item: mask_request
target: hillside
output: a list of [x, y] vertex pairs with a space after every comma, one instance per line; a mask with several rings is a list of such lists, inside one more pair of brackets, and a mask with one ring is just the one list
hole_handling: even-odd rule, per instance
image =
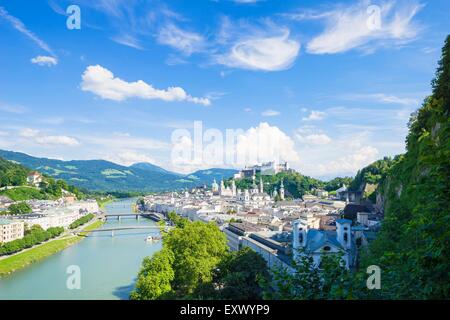
[[406, 141], [406, 153], [394, 159], [391, 166], [380, 180], [378, 191], [380, 197], [384, 203], [385, 215], [382, 228], [364, 263], [379, 265], [383, 271], [382, 289], [379, 294], [386, 299], [436, 299], [450, 298], [450, 212], [448, 203], [450, 188], [449, 182], [450, 166], [449, 114], [450, 104], [450, 36], [448, 36], [445, 43], [435, 78], [432, 83], [432, 95], [425, 99], [422, 106], [412, 115], [409, 124], [409, 131]]
[[11, 186], [20, 186], [26, 184], [27, 175], [30, 170], [20, 165], [7, 160], [0, 157], [0, 187]]
[[63, 194], [63, 190], [73, 193], [79, 198], [84, 198], [85, 195], [75, 187], [66, 183], [65, 181], [59, 180], [44, 176], [42, 181], [39, 187], [31, 186], [27, 184], [27, 175], [31, 170], [19, 164], [0, 157], [0, 196], [6, 196], [15, 201], [18, 201], [32, 199], [39, 199], [44, 200], [60, 198]]
[[[321, 181], [301, 174], [297, 172], [290, 172], [288, 173], [282, 172], [275, 175], [262, 175], [264, 191], [272, 195], [275, 188], [278, 192], [282, 179], [284, 185], [286, 198], [301, 198], [304, 194], [309, 193], [314, 189], [323, 187], [325, 183]], [[251, 178], [244, 178], [236, 181], [237, 188], [244, 189], [251, 188], [253, 182]], [[259, 187], [260, 175], [256, 173], [256, 183]], [[229, 186], [230, 179], [227, 183]]]
[[194, 187], [205, 183], [210, 184], [214, 178], [219, 179], [222, 177], [227, 178], [237, 171], [226, 169], [218, 169], [202, 170], [186, 175], [171, 172], [149, 163], [140, 163], [127, 167], [103, 160], [80, 160], [64, 161], [52, 159], [33, 157], [23, 153], [0, 150], [0, 156], [10, 160], [14, 161], [32, 169], [37, 170], [54, 178], [63, 180], [78, 187], [93, 191], [146, 191], [151, 192]]

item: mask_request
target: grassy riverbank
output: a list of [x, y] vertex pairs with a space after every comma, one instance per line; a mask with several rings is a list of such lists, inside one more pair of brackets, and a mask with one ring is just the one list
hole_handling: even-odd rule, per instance
[[83, 228], [85, 232], [81, 233], [81, 236], [74, 236], [70, 235], [54, 240], [52, 240], [14, 255], [10, 257], [0, 260], [0, 277], [10, 274], [29, 265], [40, 261], [78, 242], [84, 238], [83, 235], [86, 235], [89, 231], [100, 227], [104, 222], [100, 220], [98, 220]]
[[107, 198], [102, 198], [104, 199], [99, 198], [96, 200], [98, 204], [100, 209], [103, 210], [107, 204], [112, 202], [116, 200], [116, 198], [113, 198], [109, 197]]

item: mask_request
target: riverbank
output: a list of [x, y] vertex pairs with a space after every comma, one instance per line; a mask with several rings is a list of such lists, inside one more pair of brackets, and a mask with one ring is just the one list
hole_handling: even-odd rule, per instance
[[96, 220], [85, 227], [84, 227], [79, 235], [66, 235], [62, 237], [51, 240], [3, 259], [0, 262], [0, 278], [4, 276], [26, 267], [34, 263], [38, 262], [75, 244], [84, 239], [84, 235], [88, 235], [89, 231], [100, 227], [104, 222], [101, 220]]
[[98, 204], [100, 209], [103, 210], [104, 210], [105, 206], [110, 203], [116, 200], [116, 198], [112, 198], [108, 197], [109, 198], [99, 199], [96, 200]]

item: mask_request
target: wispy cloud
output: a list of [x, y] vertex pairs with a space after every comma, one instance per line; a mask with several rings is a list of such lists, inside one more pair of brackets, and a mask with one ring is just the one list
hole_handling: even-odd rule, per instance
[[260, 114], [263, 116], [267, 117], [271, 117], [280, 115], [280, 112], [275, 110], [269, 109], [264, 111]]
[[142, 50], [144, 49], [137, 38], [131, 35], [127, 34], [120, 34], [122, 35], [117, 35], [112, 37], [111, 39], [115, 42], [135, 49]]
[[203, 51], [206, 45], [205, 40], [203, 36], [197, 33], [181, 29], [173, 23], [168, 23], [161, 28], [158, 33], [157, 40], [160, 44], [167, 45], [181, 52], [186, 55], [190, 55], [195, 52]]
[[398, 104], [407, 106], [416, 105], [420, 104], [418, 99], [405, 97], [400, 97], [393, 95], [382, 93], [372, 93], [368, 94], [350, 94], [342, 95], [341, 97], [346, 100], [361, 101], [373, 101], [388, 104]]
[[324, 118], [325, 114], [324, 112], [312, 110], [308, 116], [301, 119], [304, 121], [313, 121], [322, 120]]
[[288, 28], [276, 29], [277, 34], [273, 35], [273, 30], [266, 34], [260, 34], [246, 35], [239, 38], [233, 43], [226, 53], [217, 56], [216, 62], [233, 68], [237, 68], [253, 70], [270, 71], [277, 71], [287, 69], [292, 66], [300, 50], [300, 43], [290, 38]]
[[344, 52], [353, 49], [358, 48], [368, 52], [372, 52], [387, 41], [391, 46], [394, 44], [402, 44], [414, 40], [419, 34], [421, 27], [413, 22], [413, 17], [425, 6], [415, 1], [395, 1], [391, 0], [383, 2], [380, 6], [373, 6], [369, 0], [364, 0], [355, 5], [347, 6], [339, 6], [335, 9], [326, 12], [316, 13], [306, 13], [291, 17], [298, 20], [311, 18], [314, 19], [324, 19], [326, 27], [324, 31], [306, 44], [307, 52], [314, 54], [330, 54]]
[[53, 56], [56, 56], [53, 51], [47, 43], [41, 39], [27, 28], [23, 22], [17, 18], [9, 14], [7, 10], [2, 7], [0, 7], [0, 18], [4, 19], [11, 24], [11, 26], [34, 42], [36, 44], [42, 49], [48, 53]]
[[294, 62], [300, 50], [300, 43], [290, 37], [290, 30], [285, 27], [280, 27], [267, 20], [259, 27], [242, 22], [235, 24], [225, 17], [222, 21], [222, 25], [216, 40], [218, 48], [224, 48], [224, 52], [216, 55], [215, 62], [230, 67], [244, 69], [266, 71], [275, 71], [284, 70], [290, 68]]
[[24, 106], [12, 104], [5, 103], [0, 101], [0, 111], [6, 112], [10, 113], [21, 114], [25, 113], [27, 110]]

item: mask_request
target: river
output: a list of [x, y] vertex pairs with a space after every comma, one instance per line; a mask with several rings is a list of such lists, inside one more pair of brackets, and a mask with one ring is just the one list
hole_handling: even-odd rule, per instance
[[[127, 299], [133, 288], [143, 257], [150, 256], [161, 248], [161, 242], [149, 243], [145, 241], [147, 235], [160, 233], [153, 230], [116, 230], [113, 238], [109, 232], [96, 232], [74, 245], [54, 255], [0, 279], [0, 299], [24, 299], [28, 300], [39, 299]], [[106, 213], [128, 213], [132, 212], [131, 206], [136, 199], [123, 199], [109, 203], [105, 207]], [[116, 219], [110, 219], [101, 228], [107, 228], [120, 226], [149, 225], [156, 225], [153, 221], [141, 218], [139, 222], [134, 218], [122, 218], [120, 222]], [[81, 283], [81, 289], [68, 289], [66, 284], [69, 276], [67, 268], [74, 265], [79, 266]]]

